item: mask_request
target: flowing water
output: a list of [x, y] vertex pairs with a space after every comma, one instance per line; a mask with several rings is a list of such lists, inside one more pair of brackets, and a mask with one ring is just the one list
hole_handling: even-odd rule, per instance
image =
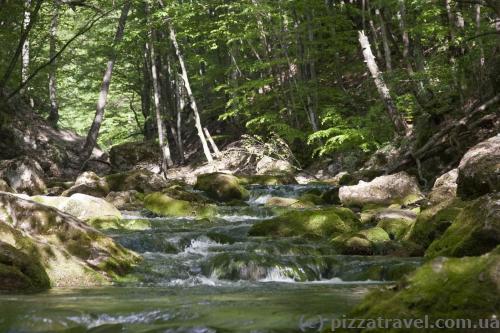
[[[54, 289], [45, 293], [30, 295], [0, 295], [0, 332], [230, 332], [317, 332], [331, 323], [331, 319], [342, 316], [361, 300], [369, 289], [392, 280], [403, 271], [413, 268], [419, 264], [418, 260], [384, 257], [339, 256], [327, 243], [292, 238], [278, 239], [246, 237], [251, 224], [274, 217], [276, 211], [262, 205], [269, 196], [295, 197], [312, 189], [319, 191], [327, 189], [323, 186], [251, 186], [251, 197], [247, 206], [238, 207], [220, 206], [217, 218], [211, 221], [186, 218], [149, 218], [151, 229], [143, 231], [110, 232], [110, 236], [123, 245], [141, 254], [145, 258], [130, 277], [114, 286], [88, 289]], [[125, 219], [147, 218], [139, 213], [127, 212]]]

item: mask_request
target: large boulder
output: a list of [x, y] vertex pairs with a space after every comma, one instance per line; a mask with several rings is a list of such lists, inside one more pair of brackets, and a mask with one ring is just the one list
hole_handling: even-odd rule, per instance
[[81, 220], [89, 220], [95, 218], [122, 218], [121, 213], [111, 204], [104, 199], [78, 193], [73, 195], [70, 197], [60, 197], [36, 196], [31, 198], [33, 201], [56, 208], [61, 211], [71, 215]]
[[137, 168], [146, 169], [158, 173], [161, 160], [161, 156], [158, 144], [153, 141], [145, 141], [143, 142], [129, 142], [113, 146], [110, 151], [110, 158], [112, 169], [116, 172], [122, 172]]
[[0, 178], [5, 180], [9, 185], [13, 189], [19, 193], [24, 193], [30, 195], [42, 194], [46, 192], [47, 188], [44, 178], [45, 178], [44, 172], [40, 165], [34, 160], [25, 157], [11, 160], [0, 161]]
[[453, 169], [437, 178], [431, 191], [429, 194], [429, 200], [434, 204], [438, 204], [438, 203], [453, 199], [457, 196], [457, 189], [458, 169]]
[[333, 207], [329, 208], [315, 210], [291, 211], [277, 217], [254, 224], [249, 231], [249, 236], [260, 236], [289, 237], [300, 236], [314, 238], [328, 238], [339, 234], [352, 232], [361, 229], [361, 223], [354, 212], [346, 208]]
[[27, 255], [10, 244], [0, 241], [0, 290], [13, 291], [29, 291], [42, 290], [50, 288], [50, 281], [43, 266], [36, 257]]
[[86, 194], [91, 196], [98, 197], [106, 197], [110, 190], [109, 184], [105, 178], [100, 177], [92, 171], [86, 171], [77, 178], [74, 185], [70, 188], [62, 193], [62, 196], [70, 196], [76, 193]]
[[[470, 319], [475, 322], [479, 319], [496, 318], [500, 304], [500, 249], [498, 248], [492, 252], [481, 257], [453, 258], [447, 258], [441, 257], [427, 263], [402, 280], [396, 285], [372, 291], [347, 317], [352, 318], [395, 318], [404, 319], [429, 317], [430, 323], [434, 320], [444, 318]], [[422, 332], [421, 328], [414, 327], [413, 329], [377, 329], [355, 330], [355, 332]], [[440, 330], [423, 330], [427, 332], [432, 332]], [[462, 330], [469, 332], [477, 332], [474, 330]], [[487, 331], [496, 332], [497, 330], [492, 329]]]
[[213, 173], [209, 174], [198, 175], [195, 189], [204, 191], [208, 196], [215, 200], [224, 202], [236, 200], [247, 200], [249, 197], [249, 193], [240, 183], [238, 178], [232, 175], [221, 173]]
[[360, 181], [358, 185], [340, 187], [339, 196], [341, 202], [347, 206], [357, 206], [361, 207], [369, 204], [385, 206], [393, 204], [409, 204], [420, 200], [423, 196], [420, 190], [416, 179], [404, 172], [378, 177], [370, 182], [366, 182]]
[[215, 206], [208, 204], [198, 203], [175, 199], [163, 193], [160, 193], [152, 193], [146, 196], [144, 200], [144, 205], [145, 209], [157, 215], [171, 217], [169, 216], [178, 217], [193, 217], [202, 218], [214, 216], [216, 212]]
[[457, 192], [460, 197], [464, 199], [473, 199], [488, 193], [500, 191], [500, 134], [480, 143], [469, 150], [463, 157], [458, 168]]
[[417, 218], [417, 214], [411, 210], [397, 209], [382, 209], [373, 215], [372, 219], [372, 223], [376, 224], [376, 226], [381, 228], [387, 232], [391, 239], [398, 240], [402, 240], [415, 222]]
[[[0, 239], [11, 246], [27, 255], [34, 261], [41, 262], [53, 286], [76, 286], [80, 287], [88, 285], [105, 284], [112, 278], [125, 274], [139, 259], [137, 255], [123, 248], [108, 237], [79, 220], [54, 208], [21, 198], [17, 195], [1, 192], [0, 197]], [[9, 253], [18, 258], [20, 265], [28, 267], [28, 263], [15, 251], [9, 248]], [[44, 276], [35, 269], [32, 274], [22, 270], [25, 276]], [[36, 268], [36, 262], [30, 266]]]
[[148, 193], [160, 191], [168, 185], [168, 182], [161, 176], [145, 169], [138, 169], [111, 175], [105, 177], [111, 191], [117, 192], [124, 191], [129, 191], [133, 190], [144, 193]]
[[456, 217], [453, 222], [446, 230], [443, 235], [432, 243], [426, 251], [426, 257], [433, 258], [439, 256], [461, 257], [468, 256], [481, 255], [490, 251], [500, 244], [500, 193], [496, 193], [483, 196], [466, 205], [463, 209]]
[[256, 163], [256, 171], [258, 175], [265, 175], [284, 174], [293, 173], [294, 169], [293, 165], [289, 162], [285, 160], [281, 160], [273, 158], [269, 156], [264, 156]]

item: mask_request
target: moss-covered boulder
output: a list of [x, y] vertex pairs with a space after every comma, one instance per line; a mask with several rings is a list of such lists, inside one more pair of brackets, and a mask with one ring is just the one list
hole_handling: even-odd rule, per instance
[[340, 253], [348, 255], [366, 255], [381, 254], [385, 252], [383, 248], [390, 240], [389, 234], [383, 229], [379, 227], [374, 227], [372, 228], [366, 229], [350, 234], [348, 233], [334, 237], [331, 241], [334, 246]]
[[439, 204], [429, 207], [421, 212], [418, 216], [416, 221], [408, 233], [405, 238], [421, 246], [424, 250], [435, 240], [442, 236], [443, 234], [455, 220], [466, 204], [458, 199], [442, 202]]
[[291, 174], [279, 174], [275, 175], [236, 175], [238, 178], [241, 185], [284, 185], [297, 184], [295, 177]]
[[135, 168], [154, 169], [158, 169], [158, 166], [161, 165], [161, 152], [157, 143], [153, 140], [150, 141], [128, 142], [113, 146], [110, 151], [110, 160], [112, 168], [115, 172], [119, 172], [131, 170]]
[[431, 258], [442, 256], [458, 257], [480, 255], [490, 251], [500, 244], [500, 193], [495, 193], [481, 197], [466, 205], [460, 213], [456, 217], [452, 224], [448, 227], [442, 236], [434, 241], [429, 247], [426, 252], [426, 257]]
[[442, 202], [447, 201], [454, 199], [457, 195], [457, 189], [458, 169], [453, 169], [437, 178], [429, 195], [429, 200], [434, 204], [438, 204]]
[[288, 212], [275, 218], [257, 223], [253, 225], [249, 232], [249, 236], [262, 236], [285, 237], [300, 236], [316, 238], [328, 238], [338, 234], [353, 232], [361, 227], [361, 224], [355, 213], [346, 208], [333, 207], [333, 208], [310, 210]]
[[44, 268], [38, 258], [30, 256], [17, 249], [13, 246], [0, 240], [0, 290], [9, 291], [33, 291], [42, 290], [50, 288], [50, 281]]
[[86, 194], [91, 196], [98, 197], [106, 197], [110, 191], [110, 187], [106, 179], [99, 176], [93, 172], [87, 171], [80, 175], [76, 180], [74, 185], [62, 193], [62, 196], [70, 196], [76, 193]]
[[105, 178], [109, 185], [111, 191], [117, 192], [134, 190], [143, 193], [148, 193], [161, 191], [163, 189], [168, 186], [168, 182], [161, 176], [145, 169], [137, 169], [129, 171], [106, 176]]
[[29, 195], [42, 194], [46, 192], [47, 188], [45, 181], [45, 173], [39, 164], [34, 160], [26, 157], [16, 159], [0, 161], [0, 178], [6, 181], [10, 187], [19, 193], [24, 193]]
[[212, 205], [206, 204], [193, 203], [188, 201], [174, 199], [166, 194], [157, 192], [158, 193], [151, 193], [145, 197], [144, 204], [145, 209], [153, 213], [161, 216], [188, 217], [192, 216], [202, 218], [213, 216], [216, 212], [216, 207]]
[[53, 286], [83, 286], [109, 283], [110, 279], [124, 274], [140, 259], [137, 255], [115, 243], [112, 239], [92, 228], [85, 223], [52, 207], [47, 206], [6, 193], [0, 193], [0, 239], [43, 265]]
[[369, 204], [376, 205], [381, 205], [388, 206], [395, 203], [400, 204], [408, 204], [413, 203], [423, 198], [423, 196], [419, 189], [417, 180], [404, 172], [378, 177], [369, 183], [361, 181], [357, 185], [351, 186], [344, 186], [340, 188], [339, 193], [340, 200], [344, 205], [362, 207]]
[[417, 214], [411, 210], [403, 209], [389, 209], [380, 209], [371, 217], [370, 222], [383, 229], [388, 233], [391, 239], [396, 240], [402, 240], [415, 222], [417, 218]]
[[121, 218], [121, 213], [114, 206], [103, 199], [83, 194], [76, 193], [69, 197], [59, 197], [37, 196], [30, 198], [34, 201], [49, 206], [54, 207], [81, 220], [89, 220], [93, 218], [108, 218], [112, 217]]
[[199, 192], [189, 190], [188, 185], [181, 183], [174, 182], [165, 187], [161, 192], [175, 199], [197, 203], [204, 204], [214, 203], [214, 201], [203, 194]]
[[134, 190], [129, 190], [131, 191], [111, 192], [106, 196], [105, 200], [111, 204], [115, 207], [120, 210], [129, 210], [129, 211], [142, 209], [144, 205], [143, 202], [144, 198], [144, 194], [141, 193]]
[[457, 192], [458, 196], [467, 200], [476, 198], [488, 193], [496, 192], [500, 192], [500, 134], [480, 143], [472, 148], [465, 154], [460, 162], [458, 169]]
[[[498, 315], [500, 303], [500, 252], [498, 248], [493, 252], [480, 257], [454, 258], [438, 258], [426, 264], [399, 282], [396, 287], [388, 287], [374, 291], [367, 296], [347, 317], [351, 318], [422, 318], [427, 315], [432, 319], [446, 318], [479, 319], [491, 318]], [[354, 332], [401, 332], [401, 329], [375, 329], [373, 330], [354, 330]], [[422, 332], [422, 328], [404, 329], [404, 332]], [[425, 332], [435, 332], [429, 329]]]
[[210, 197], [215, 200], [219, 201], [246, 200], [249, 198], [249, 193], [240, 183], [238, 178], [232, 175], [221, 173], [213, 173], [209, 174], [198, 175], [195, 189], [203, 191]]

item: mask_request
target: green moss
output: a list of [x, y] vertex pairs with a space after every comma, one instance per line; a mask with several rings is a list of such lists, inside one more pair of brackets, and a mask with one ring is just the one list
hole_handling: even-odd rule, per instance
[[335, 237], [330, 241], [336, 249], [343, 254], [358, 255], [366, 255], [381, 254], [385, 252], [384, 247], [390, 240], [389, 235], [382, 228], [376, 227], [366, 229], [356, 232], [343, 234]]
[[151, 229], [151, 224], [149, 220], [143, 219], [124, 220], [116, 217], [109, 218], [94, 218], [87, 222], [90, 225], [95, 228], [103, 230], [108, 230], [112, 229], [117, 230], [147, 230]]
[[215, 206], [204, 204], [199, 204], [181, 200], [174, 199], [162, 193], [157, 193], [146, 195], [144, 203], [146, 209], [158, 215], [165, 216], [187, 217], [192, 216], [200, 217], [200, 218], [213, 216], [216, 212]]
[[355, 214], [350, 209], [334, 207], [326, 209], [299, 211], [294, 211], [286, 213], [273, 219], [257, 223], [253, 225], [249, 232], [250, 236], [266, 236], [283, 237], [300, 236], [325, 238], [330, 237], [336, 234], [351, 232], [359, 229], [361, 224]]
[[302, 195], [298, 198], [300, 202], [311, 203], [314, 205], [323, 205], [324, 203], [323, 199], [322, 199], [321, 195], [316, 194], [312, 193], [307, 193]]
[[447, 256], [456, 257], [480, 255], [488, 252], [495, 248], [499, 243], [500, 239], [500, 193], [483, 196], [468, 204], [463, 209], [456, 217], [452, 225], [445, 231], [443, 235], [432, 243], [427, 250], [425, 256], [429, 258], [433, 258], [439, 256]]
[[454, 199], [456, 200], [444, 202], [426, 209], [420, 213], [415, 223], [410, 230], [407, 239], [420, 245], [424, 248], [426, 248], [436, 239], [440, 237], [455, 220], [466, 204], [458, 199]]
[[304, 201], [292, 198], [270, 197], [272, 198], [269, 198], [265, 205], [269, 207], [284, 207], [301, 209], [302, 208], [310, 208], [314, 207], [314, 204], [310, 202], [304, 202]]
[[211, 198], [218, 201], [247, 200], [249, 197], [249, 192], [239, 183], [239, 179], [236, 177], [228, 174], [220, 173], [213, 173], [209, 174], [205, 174], [197, 176], [197, 182], [194, 189], [202, 190]]
[[[420, 318], [426, 315], [436, 318], [466, 318], [475, 319], [492, 317], [500, 306], [500, 294], [498, 268], [500, 264], [500, 252], [498, 248], [493, 253], [479, 257], [470, 257], [459, 259], [439, 258], [424, 265], [399, 283], [396, 288], [387, 288], [372, 292], [360, 305], [356, 307], [348, 317], [355, 318]], [[382, 330], [369, 332], [400, 332], [395, 330]], [[413, 329], [404, 332], [420, 332], [421, 330]]]
[[407, 219], [397, 219], [387, 218], [381, 220], [377, 223], [377, 227], [379, 227], [386, 231], [390, 238], [398, 240], [403, 239], [408, 232], [412, 226], [414, 222]]

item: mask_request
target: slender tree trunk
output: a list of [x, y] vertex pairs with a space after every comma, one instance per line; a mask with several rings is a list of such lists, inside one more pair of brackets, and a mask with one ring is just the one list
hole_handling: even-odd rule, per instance
[[385, 60], [386, 68], [388, 71], [392, 71], [392, 61], [391, 50], [389, 44], [388, 32], [387, 29], [386, 24], [381, 13], [379, 9], [376, 9], [375, 12], [377, 17], [378, 17], [381, 30], [382, 41], [384, 50], [384, 56]]
[[178, 43], [176, 33], [172, 23], [171, 24], [170, 18], [167, 18], [167, 22], [170, 33], [170, 38], [175, 49], [179, 64], [181, 68], [182, 76], [187, 93], [189, 98], [190, 104], [194, 114], [195, 124], [203, 149], [206, 158], [209, 163], [213, 162], [213, 158], [210, 151], [207, 141], [204, 135], [198, 108], [195, 97], [191, 88], [186, 66], [184, 60], [183, 56]]
[[144, 56], [142, 68], [142, 78], [141, 101], [141, 109], [144, 119], [144, 135], [146, 140], [153, 140], [155, 137], [155, 126], [152, 115], [151, 108], [151, 75], [149, 62], [148, 58], [149, 58], [148, 44], [146, 43], [144, 50]]
[[[110, 56], [103, 79], [102, 83], [94, 120], [88, 133], [85, 145], [83, 149], [82, 159], [85, 161], [89, 159], [96, 145], [101, 125], [103, 121], [112, 75], [113, 70], [117, 57], [117, 53], [115, 49], [113, 49]], [[113, 48], [119, 43], [120, 43], [123, 38], [126, 22], [131, 5], [131, 1], [126, 1], [122, 9], [115, 37], [114, 36]]]
[[[29, 38], [26, 38], [23, 44], [22, 49], [22, 59], [21, 76], [22, 82], [25, 82], [29, 76], [30, 54], [30, 42]], [[31, 19], [31, 14], [30, 10], [31, 4], [31, 0], [25, 0], [24, 3], [25, 8], [23, 22], [23, 30], [25, 31], [29, 27]], [[25, 93], [24, 88], [20, 93]]]
[[183, 95], [180, 90], [182, 89], [183, 85], [179, 82], [180, 80], [179, 76], [173, 70], [171, 74], [175, 75], [175, 88], [174, 86], [176, 105], [176, 129], [178, 146], [181, 157], [181, 163], [184, 163], [184, 151], [182, 133], [182, 123], [183, 125], [182, 117], [182, 113], [184, 109], [185, 105]]
[[209, 131], [205, 126], [204, 131], [208, 140], [211, 145], [214, 152], [217, 157], [220, 157], [221, 155], [221, 153], [212, 137]]
[[367, 66], [373, 78], [378, 91], [386, 107], [389, 116], [398, 134], [402, 135], [406, 135], [409, 130], [407, 123], [399, 113], [391, 96], [388, 88], [384, 80], [373, 55], [369, 41], [363, 30], [359, 34], [359, 40]]
[[319, 130], [318, 122], [317, 118], [318, 98], [318, 86], [316, 69], [316, 65], [314, 60], [311, 54], [312, 43], [314, 43], [314, 33], [312, 23], [312, 15], [308, 11], [307, 18], [307, 29], [309, 45], [308, 48], [309, 77], [309, 78], [312, 83], [313, 92], [308, 94], [307, 101], [307, 108], [309, 112], [309, 116], [312, 128], [315, 132]]
[[[59, 110], [57, 92], [57, 61], [58, 60], [54, 59], [50, 66], [49, 77], [49, 92], [50, 104], [51, 108], [48, 120], [54, 127], [58, 125], [57, 124], [59, 119]], [[51, 59], [55, 57], [57, 44], [57, 36], [59, 13], [59, 0], [54, 0], [54, 11], [52, 17], [50, 31], [50, 49], [49, 51]]]
[[159, 143], [161, 152], [162, 162], [162, 170], [166, 176], [167, 169], [173, 165], [173, 163], [166, 133], [166, 130], [164, 126], [164, 120], [162, 116], [162, 107], [160, 98], [160, 88], [157, 65], [155, 48], [154, 43], [157, 39], [155, 30], [151, 28], [151, 35], [150, 58], [153, 87], [153, 92], [155, 109], [156, 121]]
[[6, 70], [3, 75], [0, 81], [0, 94], [6, 95], [4, 90], [8, 81], [10, 78], [14, 70], [19, 57], [23, 54], [23, 49], [26, 41], [27, 41], [29, 34], [33, 27], [37, 17], [42, 4], [44, 0], [37, 0], [34, 10], [31, 12], [30, 17], [29, 24], [26, 26], [24, 28], [13, 56], [10, 60]]

